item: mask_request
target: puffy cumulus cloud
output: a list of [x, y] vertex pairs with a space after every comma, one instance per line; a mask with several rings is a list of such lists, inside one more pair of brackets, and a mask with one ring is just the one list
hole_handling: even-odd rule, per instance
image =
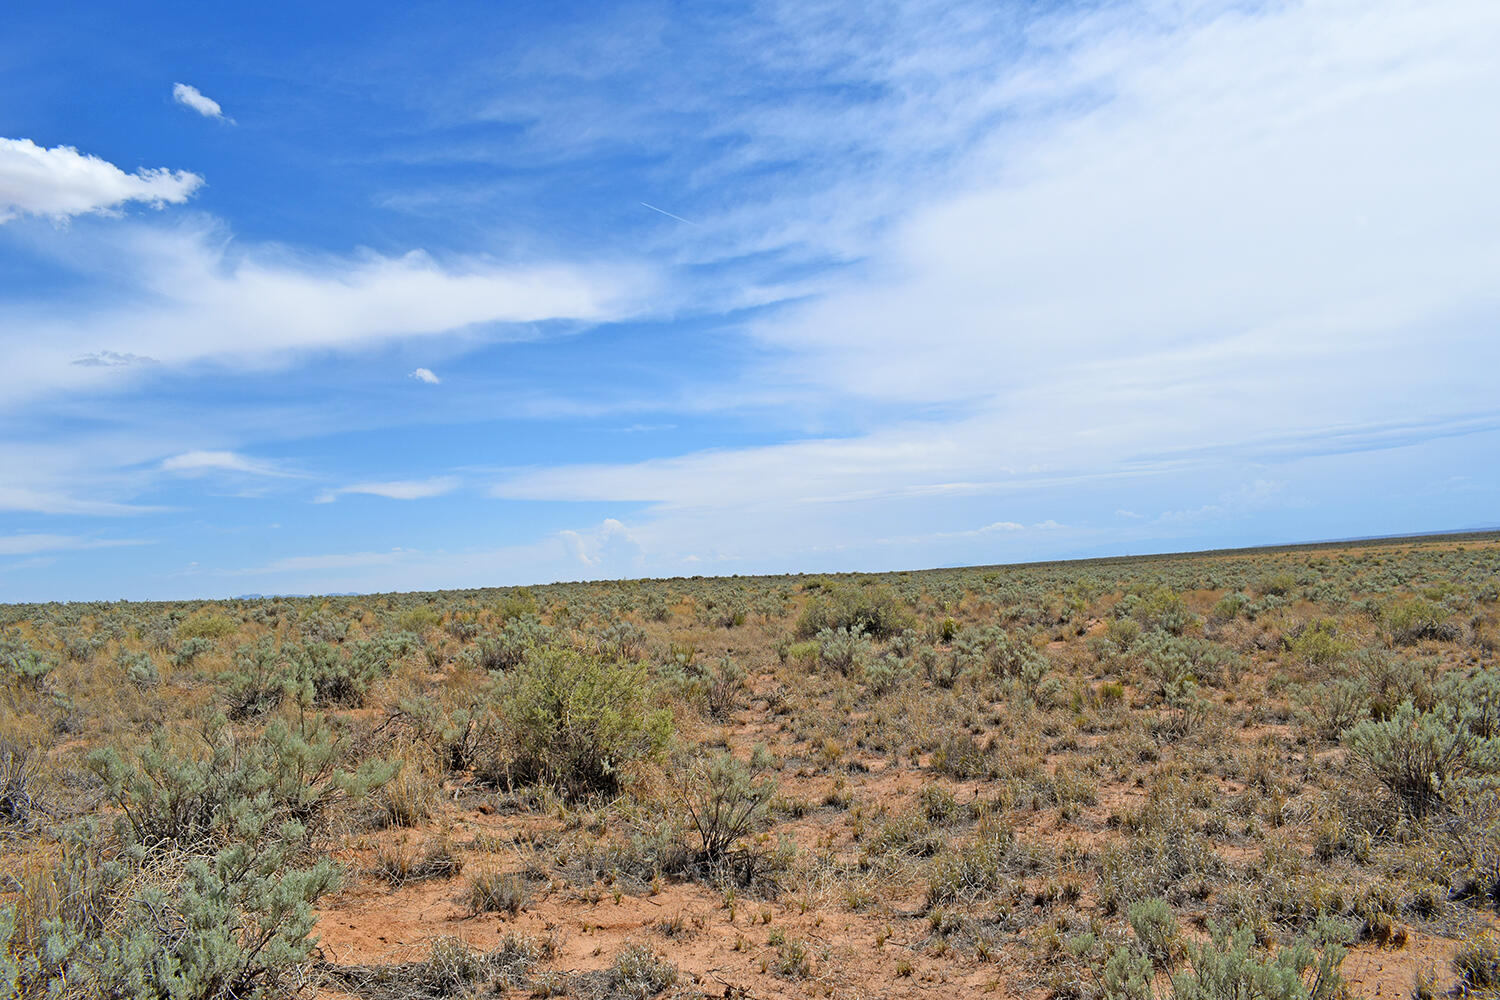
[[179, 82], [174, 84], [172, 92], [173, 99], [179, 104], [192, 110], [205, 117], [222, 120], [226, 120], [220, 104], [216, 101], [206, 96], [194, 86]]
[[412, 379], [426, 384], [433, 385], [439, 384], [442, 380], [434, 372], [427, 368], [423, 367], [418, 367], [407, 376]]
[[565, 529], [559, 536], [578, 563], [590, 570], [623, 575], [639, 567], [642, 555], [642, 547], [626, 526], [616, 518], [607, 518], [594, 530], [583, 532]]
[[129, 174], [105, 160], [64, 145], [46, 149], [27, 139], [0, 138], [0, 223], [25, 215], [48, 217], [57, 220], [85, 214], [111, 211], [129, 202], [141, 202], [157, 207], [186, 202], [203, 183], [203, 178], [193, 173], [162, 168], [143, 169]]
[[411, 480], [358, 483], [323, 492], [314, 501], [320, 503], [331, 503], [342, 495], [361, 494], [399, 500], [413, 500], [437, 497], [451, 492], [459, 487], [460, 481], [457, 477], [445, 476], [421, 480]]

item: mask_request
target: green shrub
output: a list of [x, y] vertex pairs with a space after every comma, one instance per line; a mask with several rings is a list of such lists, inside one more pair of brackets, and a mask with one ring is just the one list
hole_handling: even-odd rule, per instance
[[315, 833], [335, 803], [361, 798], [391, 778], [396, 768], [380, 760], [370, 760], [349, 771], [341, 765], [342, 743], [323, 720], [314, 716], [295, 729], [275, 722], [255, 741], [239, 741], [221, 719], [211, 722], [202, 734], [203, 754], [178, 754], [165, 730], [158, 730], [136, 761], [128, 761], [110, 747], [90, 754], [87, 762], [119, 812], [120, 835], [132, 841], [149, 844], [169, 843], [186, 850], [227, 839], [253, 815], [262, 824], [296, 823], [307, 833]]
[[215, 646], [213, 639], [206, 636], [191, 636], [180, 643], [172, 650], [171, 661], [174, 667], [183, 668], [190, 666], [200, 655], [212, 651]]
[[18, 953], [23, 995], [209, 1000], [278, 997], [294, 984], [289, 974], [308, 960], [313, 947], [314, 903], [339, 882], [336, 867], [326, 858], [307, 864], [300, 862], [304, 832], [295, 822], [273, 827], [248, 816], [236, 827], [234, 841], [208, 853], [181, 852], [131, 840], [106, 854], [96, 830], [79, 831], [53, 875], [61, 902], [39, 925], [35, 940], [23, 943]]
[[1230, 621], [1239, 617], [1246, 609], [1250, 602], [1247, 596], [1242, 593], [1235, 592], [1226, 595], [1216, 602], [1210, 613], [1213, 618], [1225, 621]]
[[60, 858], [48, 874], [51, 890], [32, 899], [39, 911], [25, 940], [12, 939], [25, 995], [130, 997], [193, 1000], [271, 997], [294, 985], [288, 975], [310, 958], [315, 902], [338, 883], [338, 871], [329, 859], [306, 860], [310, 829], [339, 797], [360, 793], [380, 779], [380, 764], [349, 773], [334, 766], [336, 742], [319, 722], [302, 732], [273, 727], [259, 741], [239, 743], [219, 724], [204, 733], [204, 755], [178, 755], [162, 733], [131, 763], [113, 750], [98, 751], [89, 758], [117, 813], [112, 835], [91, 824], [64, 832]]
[[898, 656], [888, 651], [866, 664], [865, 679], [871, 694], [878, 696], [888, 693], [901, 686], [914, 675], [915, 671], [911, 658]]
[[1383, 650], [1366, 649], [1358, 652], [1352, 659], [1358, 675], [1365, 683], [1370, 693], [1370, 712], [1376, 719], [1389, 719], [1403, 702], [1410, 701], [1420, 710], [1430, 709], [1434, 703], [1434, 692], [1428, 676], [1428, 662], [1395, 656]]
[[1299, 720], [1324, 740], [1337, 741], [1346, 730], [1370, 717], [1370, 698], [1367, 684], [1360, 678], [1340, 677], [1320, 684], [1293, 689], [1292, 697], [1297, 706]]
[[1304, 663], [1316, 666], [1327, 664], [1338, 659], [1349, 651], [1349, 644], [1339, 638], [1337, 622], [1327, 619], [1321, 619], [1305, 623], [1290, 640], [1290, 652]]
[[1412, 645], [1423, 640], [1455, 641], [1462, 636], [1462, 629], [1447, 623], [1448, 613], [1443, 607], [1419, 597], [1413, 597], [1388, 608], [1383, 617], [1390, 634], [1392, 643], [1398, 646]]
[[1324, 920], [1313, 934], [1268, 954], [1254, 949], [1254, 933], [1247, 925], [1231, 930], [1220, 924], [1210, 924], [1210, 941], [1186, 945], [1190, 968], [1171, 977], [1169, 993], [1158, 993], [1153, 981], [1155, 971], [1150, 958], [1138, 950], [1123, 946], [1116, 949], [1105, 965], [1103, 976], [1105, 1000], [1240, 1000], [1337, 1000], [1346, 993], [1340, 969], [1347, 954], [1348, 929], [1341, 925]]
[[1482, 740], [1464, 727], [1456, 710], [1446, 705], [1427, 712], [1418, 711], [1410, 702], [1404, 702], [1389, 720], [1366, 720], [1348, 731], [1343, 739], [1355, 757], [1367, 766], [1409, 815], [1422, 819], [1440, 808], [1445, 799], [1464, 785], [1495, 773], [1500, 764], [1500, 748], [1494, 740]]
[[1192, 636], [1177, 636], [1161, 631], [1152, 631], [1139, 640], [1133, 648], [1147, 674], [1155, 680], [1162, 691], [1170, 684], [1182, 685], [1189, 682], [1218, 686], [1236, 680], [1243, 668], [1243, 661], [1234, 651], [1216, 643]]
[[645, 656], [647, 645], [646, 633], [638, 626], [628, 621], [615, 621], [604, 629], [595, 639], [596, 648], [602, 657], [619, 660], [639, 660]]
[[181, 639], [217, 639], [226, 637], [238, 630], [238, 623], [226, 615], [218, 614], [201, 614], [181, 622], [176, 629], [176, 635]]
[[1197, 618], [1190, 611], [1181, 595], [1168, 587], [1157, 587], [1129, 604], [1129, 614], [1147, 630], [1155, 629], [1179, 636], [1197, 626]]
[[396, 621], [397, 627], [403, 630], [420, 634], [425, 633], [436, 626], [441, 621], [441, 616], [438, 611], [430, 607], [417, 607], [404, 612], [397, 617]]
[[351, 624], [350, 620], [332, 613], [317, 612], [309, 615], [301, 621], [299, 629], [304, 640], [311, 643], [342, 643], [347, 637]]
[[314, 705], [356, 707], [363, 705], [369, 690], [376, 681], [390, 674], [404, 646], [400, 639], [387, 637], [379, 640], [362, 641], [351, 646], [338, 647], [325, 642], [314, 642], [282, 649], [287, 658], [288, 678], [292, 684], [302, 688], [312, 696], [303, 702]]
[[1172, 910], [1165, 900], [1158, 898], [1140, 900], [1130, 905], [1127, 911], [1127, 920], [1130, 925], [1139, 945], [1157, 969], [1170, 969], [1181, 953], [1181, 933]]
[[1258, 597], [1273, 596], [1281, 597], [1289, 595], [1296, 587], [1297, 583], [1296, 579], [1290, 572], [1278, 572], [1261, 578], [1254, 587]]
[[159, 670], [148, 652], [132, 652], [122, 648], [117, 655], [116, 664], [124, 673], [128, 682], [140, 690], [145, 690], [155, 686], [160, 680]]
[[673, 730], [670, 712], [648, 710], [645, 664], [607, 661], [597, 656], [568, 648], [534, 649], [509, 676], [500, 709], [511, 755], [502, 767], [513, 781], [545, 783], [571, 798], [617, 790], [625, 767], [634, 762], [660, 753]]
[[244, 644], [235, 649], [235, 666], [224, 677], [221, 683], [221, 695], [227, 716], [233, 720], [241, 720], [262, 714], [275, 708], [286, 695], [289, 678], [280, 661], [275, 643], [267, 636], [254, 645]]
[[57, 667], [56, 661], [23, 642], [0, 639], [0, 683], [24, 689], [38, 690], [49, 673]]
[[860, 624], [849, 627], [826, 628], [819, 631], [815, 638], [819, 645], [819, 663], [826, 668], [837, 670], [845, 676], [861, 675], [871, 655], [872, 647]]
[[1141, 635], [1141, 625], [1135, 619], [1127, 617], [1116, 617], [1110, 621], [1105, 634], [1119, 652], [1128, 651]]
[[237, 720], [260, 715], [289, 698], [307, 707], [357, 707], [363, 705], [372, 685], [392, 672], [396, 661], [416, 648], [420, 640], [413, 633], [396, 633], [339, 647], [326, 642], [286, 643], [278, 648], [269, 636], [252, 646], [243, 644], [236, 650], [235, 667], [222, 680], [222, 692], [229, 718]]
[[483, 668], [492, 672], [507, 672], [519, 666], [533, 650], [549, 645], [554, 639], [554, 631], [533, 614], [527, 614], [508, 620], [499, 632], [479, 637], [473, 655], [475, 662]]
[[1435, 687], [1434, 697], [1438, 702], [1452, 707], [1458, 714], [1460, 724], [1477, 738], [1488, 740], [1500, 737], [1500, 670], [1491, 668], [1477, 670], [1468, 674], [1454, 670], [1445, 675]]
[[887, 588], [839, 586], [826, 591], [826, 596], [814, 598], [807, 604], [796, 628], [797, 637], [804, 639], [811, 638], [826, 629], [858, 629], [875, 640], [883, 640], [899, 633], [911, 625], [910, 616]]

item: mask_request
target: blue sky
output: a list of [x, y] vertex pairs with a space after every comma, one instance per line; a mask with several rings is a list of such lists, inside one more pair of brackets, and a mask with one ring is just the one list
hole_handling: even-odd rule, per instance
[[155, 598], [464, 587], [604, 577], [913, 568], [1492, 526], [1500, 522], [1500, 249], [1499, 6], [1487, 1], [1330, 0], [1013, 3], [936, 3], [316, 5], [240, 13], [197, 4], [22, 6], [0, 37], [0, 405], [0, 600]]

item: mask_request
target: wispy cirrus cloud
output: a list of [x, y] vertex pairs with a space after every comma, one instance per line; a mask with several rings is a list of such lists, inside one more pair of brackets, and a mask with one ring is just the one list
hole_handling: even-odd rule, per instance
[[314, 501], [318, 503], [330, 503], [345, 495], [367, 495], [397, 500], [415, 500], [432, 498], [449, 493], [461, 486], [461, 480], [454, 476], [443, 476], [420, 480], [409, 480], [357, 483], [322, 492]]
[[186, 452], [166, 458], [160, 464], [161, 471], [190, 476], [212, 473], [234, 473], [257, 476], [285, 477], [297, 475], [269, 462], [255, 459], [232, 451], [222, 450], [199, 450]]
[[161, 507], [108, 500], [80, 497], [66, 491], [0, 484], [0, 511], [7, 511], [59, 515], [102, 516], [126, 516], [156, 513], [166, 509]]
[[[1011, 508], [1068, 488], [1198, 477], [1213, 497], [1246, 497], [1271, 478], [1263, 464], [1302, 466], [1372, 450], [1411, 448], [1461, 433], [1479, 441], [1499, 414], [1483, 372], [1500, 364], [1494, 277], [1500, 270], [1500, 197], [1485, 177], [1500, 154], [1500, 136], [1471, 127], [1499, 85], [1500, 9], [1473, 1], [1444, 8], [1397, 0], [1372, 7], [1363, 3], [1122, 5], [1043, 18], [1011, 60], [945, 62], [959, 38], [894, 36], [846, 68], [867, 84], [891, 150], [927, 147], [943, 184], [902, 187], [904, 206], [882, 199], [839, 206], [873, 226], [859, 260], [801, 301], [750, 320], [748, 333], [772, 352], [762, 380], [814, 397], [932, 414], [879, 421], [848, 435], [601, 464], [518, 470], [493, 488], [497, 497], [648, 504], [628, 529], [651, 552], [717, 544], [745, 555], [771, 545], [856, 545], [920, 537], [876, 532], [924, 496], [929, 517], [948, 517], [937, 498], [997, 496]], [[1196, 529], [1307, 501], [1291, 490], [1248, 503], [1218, 499], [1151, 523], [1156, 531]], [[788, 111], [773, 139], [746, 154], [791, 147], [800, 129], [859, 127], [853, 104]], [[932, 101], [952, 103], [972, 130], [941, 135], [912, 118]], [[863, 180], [881, 188], [904, 176], [900, 155], [879, 162]], [[1408, 361], [1418, 339], [1429, 363], [1415, 376]], [[790, 239], [796, 226], [767, 229], [768, 238]], [[1099, 519], [1120, 507], [1102, 493]], [[967, 528], [920, 535], [958, 540]], [[1241, 486], [1206, 486], [1222, 474]]]
[[157, 207], [185, 202], [203, 185], [203, 177], [190, 172], [157, 167], [127, 173], [108, 161], [68, 146], [42, 147], [28, 139], [0, 138], [0, 224], [26, 215], [46, 217], [58, 221], [85, 214], [110, 212], [132, 201]]
[[[535, 337], [534, 324], [607, 322], [659, 307], [651, 299], [662, 283], [650, 268], [622, 264], [512, 263], [480, 257], [440, 260], [419, 250], [393, 257], [367, 253], [347, 257], [301, 254], [274, 247], [237, 245], [220, 226], [199, 221], [168, 229], [137, 228], [95, 236], [94, 251], [83, 263], [116, 285], [124, 282], [131, 292], [44, 311], [18, 304], [0, 310], [0, 328], [27, 325], [34, 335], [11, 347], [15, 383], [0, 403], [2, 409], [66, 390], [113, 391], [146, 374], [158, 379], [192, 367], [257, 371], [286, 367], [317, 351], [355, 351], [415, 338], [449, 335], [477, 328], [521, 328], [515, 336]], [[152, 358], [151, 366], [112, 364], [116, 359]], [[75, 364], [80, 359], [99, 359], [103, 364]]]
[[71, 551], [132, 546], [150, 544], [146, 541], [133, 539], [104, 539], [48, 533], [33, 533], [4, 536], [0, 534], [0, 556], [30, 555], [46, 552]]

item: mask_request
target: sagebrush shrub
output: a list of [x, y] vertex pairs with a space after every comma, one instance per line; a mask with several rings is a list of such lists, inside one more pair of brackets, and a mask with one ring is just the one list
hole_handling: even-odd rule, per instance
[[1140, 946], [1156, 968], [1162, 969], [1170, 968], [1178, 958], [1181, 946], [1181, 933], [1172, 910], [1165, 900], [1158, 898], [1140, 900], [1130, 905], [1127, 911], [1127, 920]]
[[109, 747], [90, 754], [88, 764], [119, 811], [121, 834], [141, 843], [165, 843], [192, 850], [210, 842], [222, 842], [253, 814], [263, 823], [296, 822], [306, 832], [315, 832], [336, 802], [361, 798], [390, 779], [396, 768], [380, 760], [368, 760], [350, 769], [343, 766], [341, 742], [323, 719], [314, 717], [295, 728], [276, 722], [255, 739], [238, 739], [221, 719], [211, 721], [201, 735], [203, 754], [179, 754], [165, 730], [158, 730], [133, 762]]
[[754, 832], [765, 819], [768, 805], [776, 793], [776, 782], [763, 776], [759, 768], [747, 766], [726, 752], [707, 758], [699, 758], [683, 768], [674, 789], [677, 802], [687, 815], [687, 821], [697, 838], [696, 852], [700, 860], [712, 866], [720, 865], [726, 861], [742, 839]]
[[1341, 968], [1347, 953], [1348, 928], [1323, 920], [1314, 934], [1268, 953], [1256, 950], [1253, 930], [1244, 925], [1231, 929], [1223, 924], [1210, 924], [1210, 940], [1187, 945], [1188, 970], [1171, 976], [1169, 992], [1157, 991], [1152, 960], [1141, 951], [1122, 945], [1107, 960], [1102, 977], [1106, 1000], [1272, 1000], [1336, 1000], [1345, 994]]
[[837, 670], [845, 676], [857, 675], [863, 671], [872, 651], [872, 645], [864, 633], [863, 626], [857, 624], [849, 627], [826, 628], [818, 632], [815, 638], [819, 645], [819, 662], [824, 667]]
[[31, 747], [23, 746], [8, 740], [0, 739], [0, 824], [12, 825], [24, 827], [29, 825], [39, 807], [36, 788], [38, 756]]
[[60, 857], [47, 876], [52, 890], [32, 898], [39, 911], [25, 940], [11, 940], [26, 995], [214, 1000], [230, 997], [252, 1000], [285, 992], [284, 975], [309, 959], [315, 902], [338, 883], [338, 869], [329, 859], [306, 860], [310, 826], [337, 797], [364, 792], [387, 772], [379, 762], [348, 772], [335, 765], [334, 739], [320, 722], [297, 732], [274, 727], [257, 740], [238, 741], [218, 722], [202, 735], [207, 748], [203, 755], [179, 754], [161, 732], [135, 761], [109, 749], [94, 753], [89, 760], [118, 812], [110, 833], [91, 823], [65, 832]]
[[1438, 810], [1446, 798], [1473, 780], [1493, 774], [1500, 765], [1500, 750], [1495, 741], [1479, 738], [1463, 726], [1457, 710], [1445, 705], [1422, 713], [1409, 702], [1403, 702], [1391, 718], [1384, 720], [1366, 720], [1347, 731], [1343, 740], [1356, 758], [1366, 765], [1408, 814], [1420, 819]]
[[0, 682], [23, 689], [40, 689], [44, 680], [58, 665], [55, 660], [23, 642], [4, 640], [0, 642]]

